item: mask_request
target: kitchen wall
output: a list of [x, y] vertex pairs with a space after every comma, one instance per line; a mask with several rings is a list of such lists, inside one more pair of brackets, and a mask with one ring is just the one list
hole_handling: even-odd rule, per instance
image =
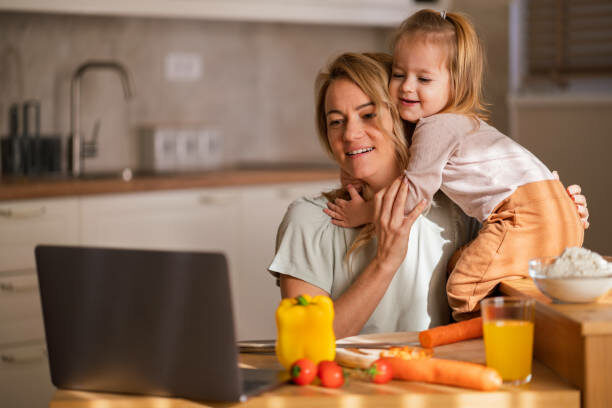
[[[225, 22], [194, 20], [7, 13], [0, 13], [0, 135], [8, 132], [7, 110], [12, 102], [33, 98], [42, 100], [42, 129], [44, 133], [69, 134], [70, 77], [80, 63], [93, 59], [115, 59], [126, 65], [131, 72], [135, 90], [135, 97], [125, 102], [120, 82], [114, 72], [88, 71], [82, 82], [82, 128], [86, 138], [90, 138], [96, 121], [100, 121], [98, 157], [86, 160], [86, 171], [116, 170], [128, 166], [138, 168], [138, 128], [150, 124], [196, 124], [218, 129], [222, 134], [225, 161], [271, 161], [330, 162], [317, 143], [313, 119], [313, 82], [317, 72], [330, 57], [343, 51], [388, 51], [390, 30], [365, 27]], [[505, 132], [508, 127], [506, 99], [507, 85], [507, 7], [498, 2], [493, 5], [481, 0], [458, 1], [456, 7], [472, 16], [489, 52], [489, 80], [485, 92], [487, 100], [492, 103], [492, 123]], [[187, 52], [202, 55], [203, 74], [200, 80], [192, 82], [170, 82], [164, 78], [164, 59], [170, 52]]]
[[[191, 20], [0, 13], [0, 135], [8, 132], [7, 113], [10, 103], [30, 98], [42, 100], [42, 132], [66, 135], [69, 131], [70, 78], [76, 67], [84, 61], [94, 59], [114, 59], [126, 65], [132, 74], [135, 96], [132, 100], [125, 102], [120, 81], [114, 72], [90, 71], [85, 74], [82, 87], [82, 127], [88, 139], [96, 121], [100, 119], [99, 156], [86, 162], [87, 171], [118, 169], [127, 166], [138, 167], [137, 128], [144, 124], [200, 124], [221, 130], [224, 146], [224, 155], [227, 162], [251, 160], [270, 161], [330, 162], [318, 144], [314, 130], [313, 83], [317, 72], [329, 57], [343, 51], [382, 51], [386, 49], [386, 31], [377, 28], [253, 23]], [[164, 59], [169, 52], [197, 53], [202, 56], [203, 72], [201, 79], [193, 82], [170, 82], [164, 78]]]

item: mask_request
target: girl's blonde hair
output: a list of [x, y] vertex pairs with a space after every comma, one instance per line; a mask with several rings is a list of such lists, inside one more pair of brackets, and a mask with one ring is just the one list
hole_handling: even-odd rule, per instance
[[[327, 135], [327, 120], [325, 108], [325, 101], [328, 89], [334, 81], [343, 79], [353, 82], [367, 95], [375, 106], [378, 127], [393, 143], [395, 147], [395, 156], [399, 168], [403, 169], [407, 167], [409, 157], [401, 119], [396, 106], [393, 102], [388, 90], [389, 76], [393, 59], [389, 54], [379, 53], [344, 53], [330, 62], [326, 68], [318, 74], [315, 83], [315, 93], [316, 121], [319, 140], [329, 155], [333, 158], [333, 153]], [[368, 242], [374, 235], [374, 229], [373, 224], [368, 224], [362, 228], [346, 255], [346, 260], [358, 248]], [[323, 194], [329, 201], [333, 201], [337, 198], [351, 199], [345, 188], [341, 188]], [[387, 132], [382, 125], [381, 120], [383, 108], [389, 111], [393, 124], [392, 133]], [[373, 191], [366, 185], [362, 193], [365, 200], [373, 199]]]
[[484, 102], [482, 89], [485, 64], [484, 50], [473, 25], [467, 17], [460, 13], [449, 12], [443, 13], [429, 9], [424, 9], [415, 13], [402, 22], [395, 34], [393, 41], [394, 51], [400, 39], [407, 38], [411, 40], [421, 38], [444, 46], [448, 49], [447, 65], [450, 72], [451, 90], [448, 104], [442, 111], [469, 115], [486, 120], [489, 113]]

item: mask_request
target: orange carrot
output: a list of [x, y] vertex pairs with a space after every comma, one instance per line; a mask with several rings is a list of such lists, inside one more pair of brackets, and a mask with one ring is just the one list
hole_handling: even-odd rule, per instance
[[482, 324], [483, 326], [482, 317], [472, 319], [447, 325], [441, 326], [431, 329], [423, 331], [419, 333], [419, 340], [422, 346], [426, 348], [431, 348], [464, 340], [482, 337], [483, 333]]
[[391, 366], [394, 379], [440, 384], [486, 391], [490, 391], [498, 389], [502, 383], [502, 378], [495, 369], [478, 364], [463, 361], [439, 359], [435, 358], [426, 359], [408, 360], [397, 357], [392, 357], [388, 358], [384, 358]]

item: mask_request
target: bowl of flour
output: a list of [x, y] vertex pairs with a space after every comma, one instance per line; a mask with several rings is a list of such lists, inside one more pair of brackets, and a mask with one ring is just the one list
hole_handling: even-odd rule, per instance
[[565, 250], [562, 255], [555, 257], [547, 257], [535, 259], [529, 262], [529, 274], [534, 280], [537, 286], [543, 293], [557, 302], [574, 303], [584, 303], [595, 302], [612, 288], [612, 263], [607, 259], [596, 253], [585, 248], [571, 247]]

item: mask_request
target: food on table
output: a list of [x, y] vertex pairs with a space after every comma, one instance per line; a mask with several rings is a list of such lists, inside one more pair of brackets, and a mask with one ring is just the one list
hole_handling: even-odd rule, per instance
[[482, 318], [478, 317], [460, 322], [441, 326], [423, 331], [419, 332], [419, 341], [423, 347], [429, 348], [470, 339], [482, 337], [483, 333]]
[[551, 264], [543, 267], [542, 272], [548, 277], [593, 277], [604, 276], [612, 274], [612, 264], [608, 262], [600, 255], [585, 248], [577, 247], [569, 247]]
[[344, 372], [341, 366], [336, 363], [337, 362], [326, 360], [322, 360], [318, 365], [317, 375], [319, 378], [322, 386], [330, 388], [336, 388], [341, 387], [344, 383]]
[[277, 337], [275, 350], [279, 361], [284, 367], [289, 368], [297, 359], [307, 358], [316, 364], [323, 360], [334, 360], [336, 351], [335, 342], [335, 336], [333, 330], [333, 322], [334, 312], [332, 300], [326, 296], [317, 296], [301, 295], [295, 298], [287, 298], [282, 300], [276, 311]]
[[522, 320], [495, 320], [484, 323], [484, 334], [486, 345], [485, 349], [487, 365], [496, 369], [500, 374], [504, 381], [513, 381], [522, 380], [529, 377], [531, 373], [533, 341], [534, 324], [530, 321]]
[[425, 348], [406, 346], [401, 347], [391, 347], [387, 350], [380, 351], [380, 357], [399, 357], [405, 359], [415, 359], [430, 358], [433, 354], [433, 350], [430, 348]]
[[290, 369], [290, 373], [292, 382], [298, 385], [308, 385], [313, 381], [317, 374], [317, 366], [313, 362], [306, 358], [302, 358], [293, 363]]
[[371, 366], [367, 369], [367, 373], [373, 383], [382, 384], [389, 382], [392, 378], [392, 370], [391, 366], [389, 362], [383, 359], [379, 359], [371, 364]]
[[404, 359], [397, 357], [384, 358], [390, 363], [393, 374], [393, 378], [403, 380], [440, 384], [486, 391], [490, 391], [498, 389], [502, 384], [502, 379], [499, 373], [494, 369], [478, 364], [461, 361], [432, 358], [426, 359]]

